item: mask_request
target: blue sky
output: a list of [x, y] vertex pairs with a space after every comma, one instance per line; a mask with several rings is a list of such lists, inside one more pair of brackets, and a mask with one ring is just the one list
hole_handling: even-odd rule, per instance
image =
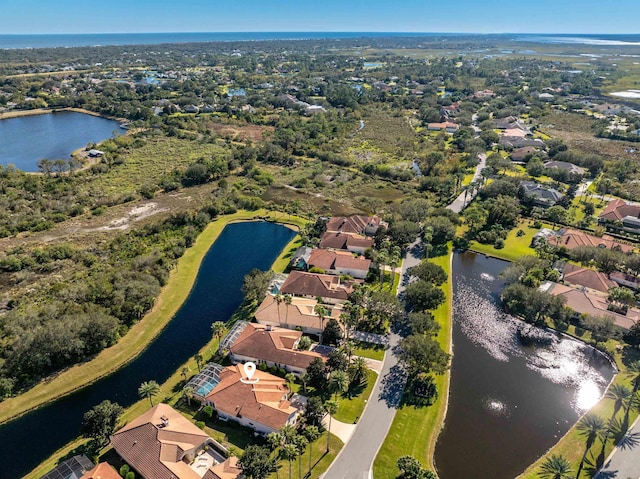
[[168, 0], [0, 0], [0, 34], [67, 33], [198, 32], [289, 31], [339, 31], [533, 33], [640, 33], [640, 0], [540, 0], [533, 1], [513, 0], [392, 0]]

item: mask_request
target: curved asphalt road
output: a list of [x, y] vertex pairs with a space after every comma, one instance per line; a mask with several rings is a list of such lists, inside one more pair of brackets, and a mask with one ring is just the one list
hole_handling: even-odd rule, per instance
[[[322, 477], [328, 479], [369, 479], [372, 475], [373, 462], [386, 437], [400, 402], [405, 382], [405, 376], [398, 364], [397, 358], [393, 351], [400, 339], [399, 335], [391, 332], [389, 349], [386, 351], [382, 368], [367, 405], [353, 434], [336, 459]], [[406, 277], [407, 269], [420, 263], [422, 255], [422, 245], [418, 238], [407, 250], [402, 263], [402, 279]], [[403, 291], [406, 283], [403, 279], [398, 288], [398, 295]]]

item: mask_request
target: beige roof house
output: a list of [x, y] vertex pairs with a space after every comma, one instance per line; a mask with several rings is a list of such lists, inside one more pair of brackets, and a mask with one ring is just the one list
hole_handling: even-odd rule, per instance
[[101, 462], [92, 469], [84, 474], [80, 479], [122, 479], [118, 472], [109, 464], [105, 462]]
[[379, 217], [375, 216], [352, 215], [347, 217], [333, 217], [329, 219], [326, 225], [326, 231], [331, 232], [338, 232], [365, 235], [374, 235], [379, 227], [387, 225]]
[[609, 202], [598, 218], [602, 221], [621, 221], [626, 217], [632, 217], [636, 218], [640, 217], [640, 205], [627, 203], [625, 200], [617, 199]]
[[601, 272], [571, 264], [565, 264], [563, 271], [563, 278], [564, 282], [573, 285], [580, 286], [605, 293], [608, 293], [608, 290], [616, 285], [616, 283], [610, 280], [607, 275]]
[[618, 249], [624, 253], [633, 251], [633, 246], [616, 240], [612, 237], [607, 235], [600, 237], [594, 236], [575, 229], [568, 228], [563, 231], [560, 231], [556, 238], [551, 241], [552, 245], [563, 246], [570, 250], [574, 249], [581, 246], [587, 246], [611, 249]]
[[152, 408], [115, 433], [111, 438], [111, 443], [118, 454], [145, 479], [233, 479], [241, 473], [240, 469], [234, 466], [235, 458], [224, 459], [220, 457], [216, 458], [210, 448], [205, 447], [213, 444], [213, 439], [170, 406], [162, 403]]
[[371, 265], [371, 261], [361, 256], [356, 257], [351, 253], [347, 251], [332, 250], [314, 249], [311, 254], [307, 263], [310, 268], [314, 266], [323, 270], [327, 273], [337, 275], [349, 275], [361, 279], [365, 278]]
[[315, 308], [318, 303], [317, 299], [298, 297], [293, 297], [290, 303], [283, 301], [278, 302], [275, 297], [271, 295], [267, 295], [257, 310], [254, 316], [257, 322], [261, 324], [276, 326], [292, 329], [299, 328], [306, 332], [317, 334], [323, 331], [327, 321], [331, 318], [338, 320], [342, 310], [341, 305], [322, 304], [328, 314], [323, 320], [315, 313]]
[[284, 379], [259, 370], [254, 371], [253, 379], [258, 381], [253, 384], [243, 382], [244, 374], [243, 365], [235, 365], [224, 368], [220, 373], [219, 382], [213, 390], [204, 399], [215, 408], [219, 417], [233, 420], [262, 433], [266, 433], [278, 430], [288, 424], [295, 424], [300, 411], [290, 403], [287, 397], [290, 391]]
[[339, 249], [362, 253], [367, 249], [373, 247], [373, 239], [358, 234], [338, 232], [333, 232], [327, 231], [322, 237], [319, 246], [323, 248]]

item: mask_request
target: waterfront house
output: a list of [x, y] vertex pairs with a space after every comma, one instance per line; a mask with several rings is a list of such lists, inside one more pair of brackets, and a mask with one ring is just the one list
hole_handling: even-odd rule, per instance
[[[274, 326], [291, 329], [298, 329], [306, 333], [320, 335], [329, 319], [334, 319], [339, 320], [342, 309], [341, 304], [335, 304], [318, 303], [317, 299], [298, 297], [292, 297], [290, 302], [280, 301], [275, 297], [271, 295], [267, 295], [254, 314], [256, 321], [261, 324]], [[321, 304], [326, 312], [325, 317], [320, 317], [316, 311], [316, 306]]]
[[345, 275], [360, 279], [365, 279], [371, 266], [371, 261], [362, 256], [355, 257], [352, 253], [346, 251], [332, 250], [314, 249], [311, 254], [308, 263], [309, 268], [315, 267], [319, 268], [328, 274], [337, 275]]
[[52, 470], [46, 474], [40, 477], [40, 479], [58, 479], [62, 478], [67, 479], [81, 479], [85, 473], [93, 468], [94, 466], [93, 462], [84, 455], [77, 455], [60, 463]]
[[302, 246], [295, 251], [288, 265], [293, 269], [306, 270], [308, 269], [308, 261], [311, 255], [313, 248], [306, 246]]
[[600, 215], [598, 219], [598, 223], [603, 223], [609, 225], [621, 225], [623, 230], [636, 233], [640, 232], [640, 205], [629, 203], [620, 199], [616, 199], [609, 202]]
[[336, 233], [344, 233], [368, 236], [374, 236], [380, 227], [387, 227], [387, 224], [378, 217], [374, 216], [353, 215], [346, 217], [338, 216], [330, 218], [326, 225], [326, 231]]
[[294, 330], [241, 321], [236, 323], [222, 343], [228, 349], [230, 360], [234, 363], [243, 363], [249, 361], [259, 364], [281, 368], [298, 376], [304, 375], [311, 361], [317, 358], [324, 360], [324, 356], [311, 350], [299, 350], [298, 345], [303, 332]]
[[282, 285], [279, 289], [278, 293], [310, 298], [321, 298], [323, 302], [335, 304], [347, 302], [348, 296], [354, 291], [354, 285], [363, 283], [362, 281], [351, 279], [343, 280], [339, 276], [293, 271], [288, 276]]
[[109, 464], [105, 462], [101, 462], [92, 469], [86, 472], [80, 479], [122, 479], [118, 472]]
[[596, 247], [617, 250], [625, 253], [629, 253], [633, 251], [633, 246], [616, 240], [612, 237], [608, 235], [604, 235], [601, 237], [591, 235], [579, 230], [568, 228], [563, 228], [556, 233], [557, 238], [552, 244], [556, 246], [562, 246], [570, 250], [583, 246]]
[[354, 253], [363, 254], [368, 249], [373, 247], [374, 242], [372, 238], [363, 236], [362, 235], [350, 233], [327, 231], [321, 238], [319, 246], [324, 249], [335, 249], [346, 250]]
[[256, 433], [264, 435], [277, 431], [286, 425], [294, 426], [306, 403], [306, 398], [295, 396], [289, 401], [288, 396], [290, 392], [285, 379], [270, 374], [257, 369], [252, 378], [256, 383], [249, 383], [245, 377], [243, 365], [234, 365], [221, 369], [219, 376], [219, 381], [211, 391], [204, 399], [203, 404], [210, 404], [216, 411], [219, 419], [223, 421], [231, 420], [251, 429]]
[[111, 443], [117, 453], [127, 463], [144, 479], [223, 479], [234, 478], [241, 474], [241, 469], [237, 466], [236, 457], [226, 458], [216, 451], [217, 444], [203, 431], [167, 404], [160, 403], [129, 423], [111, 436]]

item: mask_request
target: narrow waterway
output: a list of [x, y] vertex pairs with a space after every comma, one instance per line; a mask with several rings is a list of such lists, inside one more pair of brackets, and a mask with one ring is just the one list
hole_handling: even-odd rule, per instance
[[173, 319], [152, 344], [136, 359], [124, 368], [84, 389], [0, 427], [0, 479], [16, 479], [27, 473], [65, 444], [78, 436], [83, 413], [106, 398], [127, 407], [138, 399], [137, 390], [142, 382], [152, 380], [162, 383], [177, 370], [179, 366], [196, 353], [211, 337], [210, 324], [215, 321], [227, 321], [242, 301], [241, 287], [244, 276], [254, 268], [268, 270], [285, 245], [295, 236], [295, 231], [280, 225], [263, 222], [247, 222], [228, 225], [207, 253], [203, 261], [195, 284], [189, 297]]
[[440, 479], [513, 479], [562, 437], [577, 419], [600, 398], [615, 372], [608, 360], [596, 350], [580, 342], [540, 329], [532, 329], [530, 333], [538, 339], [523, 344], [517, 332], [524, 323], [501, 312], [498, 303], [503, 284], [498, 276], [508, 263], [471, 253], [454, 254], [453, 267], [454, 308], [453, 339], [454, 356], [452, 363], [449, 405], [444, 429], [438, 440], [435, 453], [435, 461]]

